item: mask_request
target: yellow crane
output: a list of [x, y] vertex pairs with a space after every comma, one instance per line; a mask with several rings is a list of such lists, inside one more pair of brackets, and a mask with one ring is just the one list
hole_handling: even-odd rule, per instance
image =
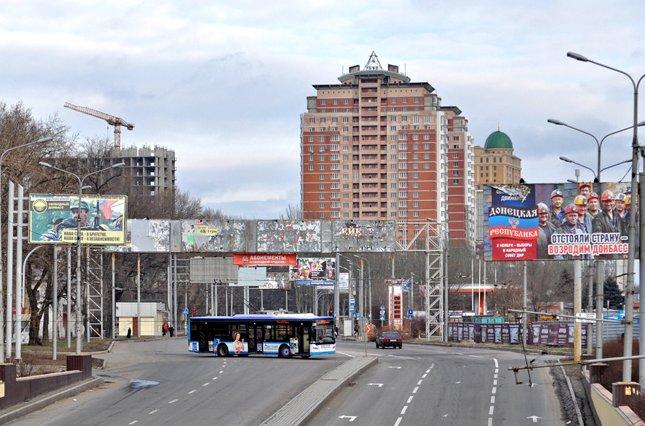
[[114, 126], [114, 142], [115, 148], [120, 149], [121, 125], [129, 130], [134, 130], [134, 124], [128, 122], [122, 118], [111, 115], [91, 108], [76, 105], [66, 102], [63, 107], [104, 120], [110, 125]]

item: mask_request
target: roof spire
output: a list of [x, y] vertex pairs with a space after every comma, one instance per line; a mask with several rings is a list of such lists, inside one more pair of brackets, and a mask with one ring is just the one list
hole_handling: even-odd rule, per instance
[[498, 126], [496, 127], [498, 127], [497, 131], [500, 131], [500, 123], [498, 120]]
[[383, 69], [381, 64], [374, 50], [372, 52], [364, 68], [366, 70], [381, 70]]

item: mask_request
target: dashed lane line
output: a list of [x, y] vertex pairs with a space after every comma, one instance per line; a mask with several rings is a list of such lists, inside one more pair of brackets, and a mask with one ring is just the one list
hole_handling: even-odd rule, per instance
[[418, 387], [419, 386], [421, 385], [423, 380], [419, 380], [417, 383]]
[[413, 398], [413, 395], [410, 395], [406, 403], [409, 404], [410, 404]]
[[413, 390], [412, 393], [415, 394], [416, 394], [419, 388], [417, 385]]
[[403, 415], [404, 415], [407, 410], [408, 406], [406, 405], [405, 405], [402, 410], [400, 414]]
[[131, 425], [138, 423], [138, 420], [135, 420], [131, 422], [128, 424]]
[[207, 382], [205, 383], [201, 386], [205, 387], [209, 385], [210, 383], [211, 382]]
[[188, 392], [189, 395], [197, 391], [194, 389]]
[[402, 418], [403, 417], [398, 417], [395, 423], [394, 422], [394, 426], [399, 426], [400, 422], [401, 424]]
[[158, 409], [155, 409], [151, 411], [147, 414], [151, 415], [156, 414], [154, 413], [158, 412]]
[[178, 399], [174, 399], [170, 401], [169, 400], [168, 404], [172, 404], [178, 401]]

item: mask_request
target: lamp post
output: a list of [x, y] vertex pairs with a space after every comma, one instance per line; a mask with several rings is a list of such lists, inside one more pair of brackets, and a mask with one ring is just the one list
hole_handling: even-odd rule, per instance
[[[601, 152], [604, 141], [610, 136], [635, 128], [634, 126], [627, 127], [608, 133], [600, 139], [590, 132], [578, 128], [556, 119], [548, 119], [547, 122], [560, 126], [563, 126], [592, 137], [597, 146], [597, 162], [595, 171], [591, 168], [587, 166], [563, 156], [559, 157], [561, 161], [574, 164], [591, 171], [594, 176], [594, 181], [601, 182], [601, 173], [606, 170], [633, 161], [630, 159], [601, 168]], [[597, 278], [596, 291], [596, 323], [596, 358], [601, 360], [603, 349], [603, 324], [601, 320], [603, 316], [604, 282], [604, 263], [601, 261], [596, 264], [596, 280]], [[636, 124], [636, 127], [645, 125], [645, 121]]]
[[20, 301], [16, 308], [17, 319], [16, 324], [16, 338], [15, 359], [20, 361], [21, 357], [21, 344], [22, 340], [21, 336], [22, 332], [22, 299], [24, 294], [25, 282], [25, 273], [27, 262], [30, 256], [40, 248], [45, 247], [41, 245], [42, 246], [37, 246], [30, 251], [25, 257], [22, 264], [22, 268], [20, 271], [20, 282], [17, 282], [17, 292], [20, 296], [16, 299]]
[[[625, 317], [624, 350], [623, 357], [631, 357], [632, 353], [633, 327], [633, 302], [636, 248], [636, 214], [630, 214], [628, 239], [629, 237], [629, 248], [627, 284], [625, 290]], [[638, 142], [638, 92], [640, 84], [645, 77], [645, 73], [636, 80], [629, 74], [623, 71], [589, 59], [582, 55], [574, 52], [567, 52], [567, 56], [578, 61], [591, 63], [621, 74], [628, 78], [633, 88], [633, 122], [632, 155], [631, 189], [634, 194], [638, 194], [638, 184], [639, 180], [638, 171], [639, 152], [640, 148]], [[640, 278], [645, 272], [645, 239], [642, 231], [640, 237]], [[631, 381], [631, 375], [632, 359], [623, 360], [623, 382]], [[641, 389], [645, 389], [645, 358], [640, 358], [639, 363], [639, 381]], [[645, 347], [642, 343], [645, 339], [645, 332], [641, 326], [640, 335], [641, 341], [640, 354], [645, 356]], [[645, 214], [644, 203], [640, 201], [639, 206], [640, 218]], [[645, 288], [641, 284], [640, 289], [641, 301], [645, 299]], [[645, 314], [642, 302], [640, 309], [641, 315]], [[645, 179], [645, 172], [641, 178]], [[644, 191], [640, 191], [641, 198]]]
[[59, 171], [74, 177], [78, 180], [79, 187], [78, 188], [78, 211], [76, 220], [77, 224], [77, 256], [76, 277], [77, 281], [76, 286], [76, 330], [77, 334], [76, 347], [76, 354], [80, 354], [82, 349], [82, 338], [80, 328], [82, 319], [81, 316], [81, 306], [82, 302], [81, 293], [81, 223], [80, 216], [82, 196], [83, 184], [86, 178], [93, 175], [98, 174], [111, 169], [115, 169], [123, 167], [126, 164], [122, 162], [114, 164], [108, 167], [88, 173], [84, 175], [79, 175], [74, 173], [57, 167], [45, 162], [40, 162], [39, 164], [44, 167]]
[[[2, 238], [0, 238], [0, 358], [5, 357], [9, 359], [11, 355], [10, 345], [7, 345], [8, 351], [5, 355], [4, 335], [6, 330], [7, 340], [10, 340], [11, 332], [12, 313], [11, 302], [11, 288], [7, 288], [7, 307], [5, 320], [6, 322], [6, 329], [4, 328], [2, 323], [4, 303], [3, 294], [4, 259], [2, 259]], [[6, 149], [0, 155], [0, 237], [2, 234], [2, 176], [2, 164], [6, 156], [15, 150], [52, 141], [51, 137], [45, 137], [34, 141]]]

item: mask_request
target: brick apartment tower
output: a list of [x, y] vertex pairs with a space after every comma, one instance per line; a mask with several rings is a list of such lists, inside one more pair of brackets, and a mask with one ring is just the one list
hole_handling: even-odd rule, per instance
[[384, 71], [374, 51], [362, 71], [358, 65], [349, 68], [349, 72], [339, 77], [340, 84], [313, 85], [317, 94], [307, 98], [307, 112], [301, 115], [301, 204], [304, 219], [348, 220], [392, 220], [413, 222], [427, 220], [449, 221], [449, 235], [453, 244], [474, 244], [474, 184], [472, 170], [472, 139], [467, 129], [467, 122], [457, 107], [441, 107], [441, 100], [428, 82], [413, 82], [394, 65], [388, 65]]

